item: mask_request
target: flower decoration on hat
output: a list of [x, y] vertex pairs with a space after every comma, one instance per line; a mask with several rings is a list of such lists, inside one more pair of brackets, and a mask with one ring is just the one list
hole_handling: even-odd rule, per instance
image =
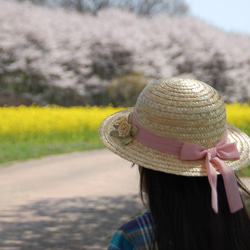
[[126, 145], [132, 142], [133, 141], [133, 137], [139, 132], [138, 128], [134, 125], [132, 125], [132, 116], [130, 113], [128, 117], [124, 116], [120, 116], [115, 122], [113, 126], [114, 126], [115, 129], [110, 132], [110, 135], [116, 137], [121, 138], [121, 143], [122, 145]]

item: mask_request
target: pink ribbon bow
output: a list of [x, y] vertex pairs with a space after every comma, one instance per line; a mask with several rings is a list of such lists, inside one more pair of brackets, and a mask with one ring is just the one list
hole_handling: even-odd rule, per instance
[[237, 182], [234, 171], [224, 162], [220, 159], [226, 160], [239, 159], [240, 155], [238, 151], [235, 143], [227, 144], [227, 133], [217, 144], [215, 147], [207, 149], [195, 144], [184, 142], [181, 152], [180, 156], [181, 160], [197, 160], [201, 159], [205, 157], [205, 164], [210, 185], [211, 189], [211, 193], [212, 207], [215, 213], [218, 213], [217, 183], [217, 174], [215, 169], [212, 163], [214, 163], [222, 175], [226, 192], [228, 202], [231, 214], [235, 212], [242, 208], [243, 206], [240, 195], [238, 189]]
[[217, 174], [213, 164], [217, 167], [223, 178], [225, 188], [229, 206], [231, 214], [237, 211], [243, 207], [237, 184], [237, 182], [234, 171], [224, 162], [221, 160], [235, 160], [240, 158], [240, 155], [238, 151], [235, 143], [231, 143], [227, 144], [228, 133], [219, 141], [215, 147], [207, 149], [203, 148], [202, 146], [174, 139], [161, 136], [154, 133], [150, 131], [145, 128], [137, 121], [133, 114], [132, 119], [132, 124], [136, 126], [140, 130], [134, 137], [140, 142], [144, 145], [161, 152], [173, 155], [179, 156], [181, 160], [197, 160], [205, 158], [205, 164], [210, 186], [211, 186], [211, 193], [212, 207], [216, 214], [218, 211], [217, 184]]

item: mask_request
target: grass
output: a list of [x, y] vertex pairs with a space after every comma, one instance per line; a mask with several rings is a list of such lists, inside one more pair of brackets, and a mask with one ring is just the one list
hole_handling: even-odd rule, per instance
[[6, 163], [14, 161], [25, 160], [33, 158], [38, 158], [42, 156], [48, 155], [52, 155], [66, 153], [96, 149], [104, 148], [103, 143], [97, 138], [96, 140], [88, 141], [66, 141], [55, 143], [56, 142], [48, 143], [49, 142], [38, 143], [31, 141], [19, 142], [15, 144], [11, 143], [5, 143], [0, 146], [0, 163]]
[[249, 166], [241, 170], [237, 171], [236, 172], [237, 176], [241, 177], [245, 177], [244, 176], [250, 177], [250, 164]]

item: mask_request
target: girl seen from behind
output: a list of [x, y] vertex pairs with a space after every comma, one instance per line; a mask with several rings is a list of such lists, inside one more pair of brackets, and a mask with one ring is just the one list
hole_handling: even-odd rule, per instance
[[215, 89], [200, 81], [190, 79], [170, 78], [149, 84], [141, 93], [134, 108], [120, 111], [106, 118], [102, 123], [99, 129], [100, 138], [111, 151], [139, 166], [140, 178], [141, 196], [146, 198], [145, 203], [148, 209], [144, 214], [121, 226], [114, 235], [109, 246], [109, 250], [128, 249], [191, 250], [250, 250], [250, 221], [241, 199], [234, 171], [244, 168], [250, 164], [250, 138], [240, 130], [227, 123], [225, 105], [221, 97]]

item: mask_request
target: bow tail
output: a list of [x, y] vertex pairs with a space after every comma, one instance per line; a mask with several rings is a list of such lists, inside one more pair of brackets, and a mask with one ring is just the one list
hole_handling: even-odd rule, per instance
[[222, 175], [226, 193], [227, 198], [229, 206], [230, 212], [233, 213], [243, 208], [243, 204], [241, 198], [238, 188], [236, 177], [234, 172], [227, 164], [216, 157], [216, 158], [213, 159], [213, 161], [219, 169], [219, 171]]
[[211, 189], [211, 197], [212, 207], [215, 213], [218, 213], [218, 206], [217, 183], [217, 174], [215, 169], [211, 163], [211, 155], [209, 154], [208, 153], [205, 159], [205, 164], [207, 172], [209, 182]]

